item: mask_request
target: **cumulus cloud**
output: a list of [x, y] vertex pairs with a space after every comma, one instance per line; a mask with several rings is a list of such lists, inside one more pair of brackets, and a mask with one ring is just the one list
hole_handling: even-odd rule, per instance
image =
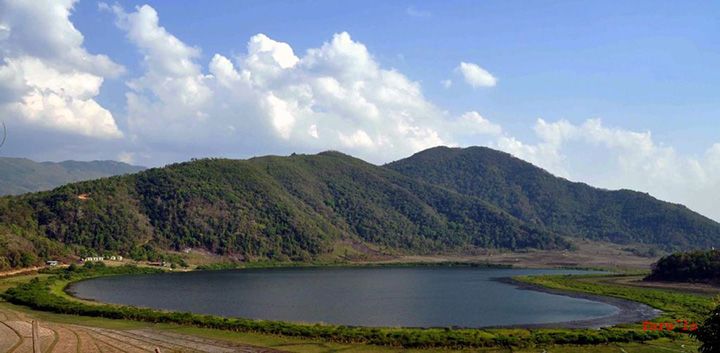
[[491, 122], [475, 111], [471, 111], [461, 115], [457, 123], [459, 126], [455, 129], [458, 134], [483, 135], [492, 135], [496, 136], [502, 134], [502, 129], [500, 125]]
[[206, 107], [212, 101], [212, 92], [207, 83], [208, 78], [202, 73], [201, 68], [195, 61], [200, 56], [200, 50], [184, 43], [160, 26], [157, 12], [148, 5], [138, 7], [135, 12], [127, 13], [118, 5], [113, 5], [112, 10], [116, 16], [116, 24], [127, 33], [128, 40], [135, 45], [143, 56], [144, 74], [127, 82], [130, 91], [126, 95], [127, 100], [128, 122], [134, 134], [144, 131], [155, 133], [156, 137], [170, 141], [184, 137], [188, 134], [179, 132], [186, 130], [194, 131], [204, 123], [207, 117]]
[[491, 73], [474, 63], [461, 62], [456, 68], [456, 71], [460, 73], [463, 77], [466, 83], [474, 88], [483, 87], [492, 87], [497, 84], [497, 80]]
[[116, 77], [124, 72], [124, 68], [103, 55], [89, 54], [83, 46], [83, 36], [68, 19], [75, 1], [8, 1], [0, 1], [0, 54], [2, 58], [0, 65], [0, 112], [15, 123], [98, 138], [118, 138], [122, 136], [111, 113], [95, 100], [105, 77]]
[[420, 85], [395, 70], [382, 68], [364, 45], [345, 32], [338, 33], [318, 47], [309, 49], [303, 54], [297, 54], [290, 44], [273, 39], [264, 34], [256, 34], [249, 39], [246, 52], [234, 57], [216, 53], [205, 67], [200, 61], [199, 49], [185, 43], [162, 27], [157, 11], [146, 5], [129, 12], [118, 6], [112, 7], [118, 25], [143, 55], [144, 71], [142, 76], [129, 80], [127, 98], [129, 131], [141, 140], [163, 141], [167, 143], [192, 142], [213, 144], [236, 148], [249, 145], [264, 146], [266, 151], [295, 149], [308, 150], [339, 148], [374, 161], [381, 161], [390, 156], [403, 156], [423, 148], [452, 143], [451, 131], [445, 131], [443, 123], [449, 118], [423, 96]]

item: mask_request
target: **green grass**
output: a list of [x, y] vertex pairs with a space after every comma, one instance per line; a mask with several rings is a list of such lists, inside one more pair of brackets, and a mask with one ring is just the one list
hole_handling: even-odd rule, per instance
[[7, 289], [15, 287], [21, 284], [29, 282], [33, 278], [45, 279], [49, 277], [49, 274], [23, 274], [25, 275], [20, 275], [8, 277], [0, 277], [0, 293], [4, 293]]
[[402, 352], [413, 353], [460, 353], [469, 352], [496, 353], [539, 353], [545, 350], [549, 353], [622, 353], [622, 348], [628, 353], [688, 352], [696, 352], [698, 345], [695, 340], [686, 336], [680, 336], [674, 339], [663, 338], [643, 343], [624, 343], [604, 344], [592, 346], [566, 345], [559, 345], [527, 348], [515, 347], [488, 347], [459, 349], [441, 348], [412, 349], [362, 344], [348, 344], [274, 335], [269, 335], [249, 333], [241, 333], [190, 327], [169, 327], [164, 329], [179, 333], [213, 339], [273, 348], [290, 352], [299, 353], [398, 353]]
[[546, 276], [518, 276], [513, 279], [526, 283], [565, 291], [586, 293], [625, 299], [646, 304], [652, 307], [663, 311], [662, 315], [653, 321], [660, 322], [674, 322], [679, 319], [694, 321], [701, 321], [716, 304], [714, 299], [704, 296], [663, 289], [645, 288], [608, 283], [602, 280], [618, 276], [616, 275], [548, 275]]

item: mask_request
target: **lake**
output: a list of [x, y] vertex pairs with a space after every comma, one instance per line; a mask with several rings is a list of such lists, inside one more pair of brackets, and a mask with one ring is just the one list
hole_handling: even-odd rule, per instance
[[614, 315], [619, 311], [618, 307], [601, 302], [524, 289], [494, 280], [519, 275], [579, 273], [583, 271], [558, 270], [496, 269], [461, 267], [386, 267], [382, 268], [326, 268], [264, 269], [175, 273], [97, 278], [76, 283], [69, 289], [77, 296], [104, 302], [216, 315], [297, 322], [320, 322], [337, 324], [373, 326], [438, 327], [458, 326], [463, 327], [477, 327], [553, 323], [592, 319]]

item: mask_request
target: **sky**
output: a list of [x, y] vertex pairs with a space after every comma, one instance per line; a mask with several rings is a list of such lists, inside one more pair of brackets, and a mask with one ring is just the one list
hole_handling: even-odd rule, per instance
[[266, 154], [315, 153], [325, 150], [338, 150], [380, 165], [437, 145], [460, 146], [482, 145], [505, 151], [563, 177], [608, 189], [626, 188], [649, 193], [660, 199], [683, 204], [718, 221], [720, 210], [716, 203], [720, 190], [720, 39], [720, 3], [713, 1], [480, 1], [175, 1], [32, 1], [0, 0], [0, 118], [8, 127], [8, 139], [0, 155], [44, 161], [113, 159], [151, 167], [202, 157], [244, 158]]

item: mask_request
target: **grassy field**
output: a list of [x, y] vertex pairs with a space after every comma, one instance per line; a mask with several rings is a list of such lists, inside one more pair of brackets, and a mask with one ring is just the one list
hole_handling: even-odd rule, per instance
[[[558, 345], [527, 347], [518, 347], [451, 349], [447, 348], [418, 349], [383, 346], [359, 343], [348, 343], [334, 342], [319, 338], [308, 338], [250, 332], [235, 332], [164, 323], [156, 324], [133, 321], [58, 314], [38, 311], [4, 302], [0, 302], [0, 311], [16, 311], [45, 322], [80, 325], [90, 327], [118, 330], [129, 330], [148, 329], [206, 338], [212, 340], [272, 348], [285, 351], [301, 353], [368, 352], [534, 352], [599, 352], [696, 352], [698, 343], [683, 333], [673, 338], [662, 338], [640, 343], [610, 343], [590, 346], [568, 345]], [[598, 285], [598, 276], [546, 276], [520, 279], [524, 281], [559, 289], [578, 291], [612, 296], [639, 301], [663, 310], [667, 313], [661, 319], [672, 319], [678, 315], [689, 317], [696, 314], [712, 304], [712, 299], [706, 296], [699, 296], [667, 290], [660, 290], [605, 283]], [[0, 292], [37, 277], [46, 279], [48, 275], [29, 275], [0, 279]], [[63, 291], [64, 283], [52, 285], [51, 290], [53, 294], [67, 296]], [[555, 330], [571, 332], [575, 330]], [[530, 332], [535, 330], [516, 330]], [[604, 276], [605, 280], [611, 276]]]
[[702, 320], [707, 313], [716, 305], [713, 297], [707, 295], [688, 293], [680, 290], [648, 288], [638, 286], [617, 284], [611, 281], [627, 276], [621, 275], [551, 275], [549, 276], [524, 276], [514, 277], [518, 281], [543, 287], [565, 291], [587, 293], [630, 300], [646, 304], [654, 308], [662, 310], [663, 314], [653, 321], [672, 322], [679, 319], [695, 321]]

